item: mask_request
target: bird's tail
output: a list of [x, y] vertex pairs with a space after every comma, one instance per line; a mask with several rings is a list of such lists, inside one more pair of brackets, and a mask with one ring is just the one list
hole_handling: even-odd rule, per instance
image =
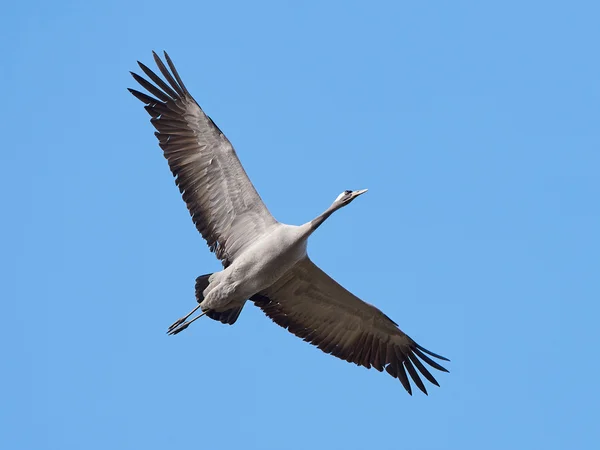
[[[207, 311], [206, 315], [212, 319], [219, 321], [224, 324], [232, 325], [236, 322], [244, 305], [242, 305], [223, 311], [218, 312], [216, 311]], [[203, 291], [209, 286], [209, 279], [212, 273], [197, 277], [195, 287], [197, 303], [201, 303], [204, 299]]]

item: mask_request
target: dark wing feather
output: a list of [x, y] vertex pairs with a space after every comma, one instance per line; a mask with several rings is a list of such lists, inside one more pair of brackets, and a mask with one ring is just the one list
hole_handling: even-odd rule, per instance
[[164, 53], [169, 69], [154, 52], [155, 61], [166, 82], [145, 65], [139, 63], [141, 69], [151, 82], [132, 72], [135, 80], [153, 96], [129, 88], [134, 96], [146, 104], [145, 108], [152, 118], [151, 123], [157, 130], [156, 135], [197, 229], [206, 240], [211, 250], [226, 266], [251, 243], [276, 222], [260, 198], [242, 166], [231, 144], [215, 124], [203, 111], [187, 90], [168, 55]]
[[396, 324], [378, 309], [355, 296], [341, 286], [320, 269], [306, 257], [271, 287], [252, 297], [253, 301], [276, 323], [326, 352], [346, 361], [369, 368], [373, 367], [379, 371], [386, 370], [393, 378], [398, 378], [408, 393], [413, 394], [407, 373], [419, 389], [427, 395], [427, 391], [420, 375], [432, 383], [439, 386], [437, 381], [421, 361], [440, 371], [448, 372], [445, 368], [427, 356], [423, 352], [445, 361], [448, 359], [425, 350], [398, 328]]

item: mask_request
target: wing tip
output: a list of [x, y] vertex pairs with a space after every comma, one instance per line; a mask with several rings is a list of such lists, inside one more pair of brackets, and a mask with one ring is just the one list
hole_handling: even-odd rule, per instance
[[433, 357], [437, 358], [444, 361], [451, 362], [450, 359], [447, 358], [438, 354], [432, 352], [426, 349], [415, 342], [414, 344], [417, 348]]

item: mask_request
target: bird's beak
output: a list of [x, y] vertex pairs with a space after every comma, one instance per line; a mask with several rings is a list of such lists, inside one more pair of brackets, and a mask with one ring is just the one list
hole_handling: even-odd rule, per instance
[[355, 198], [367, 192], [368, 190], [369, 189], [365, 189], [361, 190], [358, 190], [353, 192], [353, 198]]

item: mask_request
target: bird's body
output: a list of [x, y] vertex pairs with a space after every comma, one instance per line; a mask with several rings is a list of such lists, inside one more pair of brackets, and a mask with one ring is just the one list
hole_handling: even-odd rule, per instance
[[271, 286], [302, 259], [306, 257], [308, 223], [302, 227], [278, 223], [270, 226], [268, 230], [242, 253], [224, 270], [212, 274], [209, 285], [204, 292], [204, 299], [201, 305], [203, 310], [225, 311], [236, 305], [242, 305], [255, 294]]
[[[314, 264], [307, 255], [307, 239], [332, 214], [367, 191], [343, 191], [322, 214], [301, 226], [288, 225], [277, 222], [265, 206], [245, 172], [232, 145], [210, 118], [203, 111], [187, 90], [169, 57], [164, 53], [169, 69], [155, 53], [154, 59], [166, 82], [143, 64], [138, 63], [152, 83], [136, 74], [131, 74], [153, 97], [132, 89], [131, 93], [145, 104], [158, 139], [197, 229], [206, 240], [210, 248], [223, 263], [223, 270], [198, 277], [196, 281], [197, 307], [170, 327], [169, 334], [177, 334], [203, 315], [227, 324], [235, 323], [246, 301], [250, 300], [275, 322], [300, 338], [339, 358], [365, 367], [387, 372], [400, 380], [406, 390], [412, 393], [408, 375], [421, 391], [427, 393], [419, 373], [432, 383], [439, 385], [423, 363], [442, 371], [448, 371], [431, 358], [447, 359], [423, 348], [398, 328], [397, 324], [375, 307], [363, 301], [342, 287]], [[187, 319], [199, 308], [204, 312], [192, 319]]]

